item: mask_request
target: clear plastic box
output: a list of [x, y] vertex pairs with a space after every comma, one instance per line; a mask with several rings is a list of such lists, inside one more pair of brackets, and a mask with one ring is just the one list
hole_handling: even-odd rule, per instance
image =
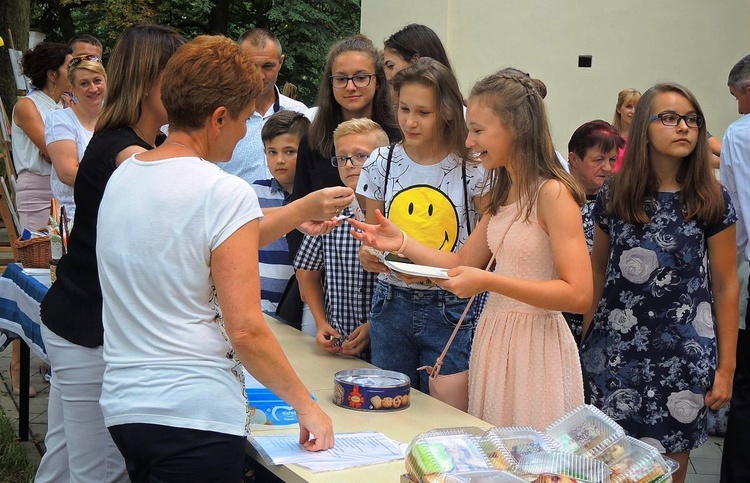
[[449, 428], [432, 430], [417, 436], [408, 446], [405, 459], [407, 471], [412, 479], [416, 481], [443, 482], [448, 475], [466, 472], [487, 471], [492, 468], [489, 460], [482, 450], [478, 440], [485, 431], [479, 428]]
[[531, 454], [546, 452], [559, 451], [559, 448], [553, 440], [546, 435], [537, 431], [530, 427], [512, 427], [508, 428], [493, 428], [487, 431], [482, 439], [481, 443], [483, 448], [497, 469], [508, 469], [498, 467], [493, 458], [493, 454], [499, 457], [508, 455], [512, 458], [509, 462], [511, 468], [516, 466], [522, 457]]
[[[659, 453], [657, 449], [635, 438], [627, 437], [612, 446], [625, 449], [621, 455], [619, 450], [613, 451], [609, 448], [604, 449], [601, 453], [595, 456], [595, 458], [606, 463], [611, 471], [611, 482], [616, 483], [648, 483], [656, 481], [662, 482], [671, 480], [671, 475], [676, 469]], [[618, 458], [612, 457], [619, 454]]]
[[610, 469], [602, 462], [574, 454], [561, 452], [531, 454], [522, 458], [516, 470], [516, 474], [523, 476], [529, 475], [536, 476], [538, 481], [541, 476], [543, 481], [556, 481], [551, 478], [545, 480], [543, 476], [561, 476], [582, 483], [608, 483], [610, 479]]
[[506, 471], [494, 470], [485, 471], [464, 472], [448, 475], [445, 479], [445, 483], [525, 483], [527, 481]]
[[600, 410], [590, 405], [582, 405], [570, 412], [547, 427], [546, 432], [551, 439], [556, 442], [562, 451], [579, 455], [590, 457], [601, 452], [605, 448], [611, 445], [616, 441], [625, 438], [625, 432], [619, 425]]

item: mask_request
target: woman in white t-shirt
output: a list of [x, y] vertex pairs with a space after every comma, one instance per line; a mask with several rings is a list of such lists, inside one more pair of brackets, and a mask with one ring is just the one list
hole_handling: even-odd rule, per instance
[[101, 111], [106, 90], [106, 73], [99, 56], [93, 55], [84, 55], [73, 58], [69, 63], [68, 78], [77, 100], [70, 108], [49, 112], [45, 122], [45, 139], [49, 155], [53, 165], [50, 177], [52, 196], [59, 200], [60, 206], [65, 207], [67, 217], [72, 220], [75, 213], [75, 203], [73, 195], [73, 188], [79, 165], [87, 146], [93, 135], [95, 127]]
[[[281, 235], [259, 221], [263, 215], [253, 189], [241, 179], [223, 171], [212, 163], [229, 160], [237, 142], [244, 137], [262, 81], [252, 59], [235, 43], [223, 37], [200, 36], [179, 48], [168, 62], [162, 80], [161, 96], [171, 129], [165, 143], [150, 151], [138, 153], [123, 162], [110, 178], [99, 209], [97, 232], [97, 259], [103, 297], [104, 357], [106, 365], [100, 402], [107, 427], [125, 459], [131, 481], [239, 481], [244, 457], [247, 409], [240, 363], [257, 379], [297, 410], [301, 443], [312, 452], [333, 447], [333, 425], [296, 376], [261, 313], [258, 246]], [[350, 203], [353, 196], [349, 188], [331, 188], [351, 193], [338, 201]], [[296, 216], [293, 206], [278, 224]], [[270, 212], [266, 221], [277, 227]], [[331, 204], [329, 216], [337, 211]]]

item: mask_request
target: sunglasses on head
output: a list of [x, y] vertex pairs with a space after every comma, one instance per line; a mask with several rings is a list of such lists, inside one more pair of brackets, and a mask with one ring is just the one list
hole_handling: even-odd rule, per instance
[[101, 58], [96, 55], [80, 55], [71, 59], [68, 66], [71, 68], [76, 66], [84, 61], [88, 61], [97, 62], [101, 63]]

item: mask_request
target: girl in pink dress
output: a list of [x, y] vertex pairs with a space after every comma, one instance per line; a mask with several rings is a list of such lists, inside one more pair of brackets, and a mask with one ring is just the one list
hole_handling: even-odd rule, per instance
[[[375, 249], [397, 253], [418, 263], [449, 268], [449, 280], [434, 280], [437, 284], [463, 298], [485, 291], [491, 292], [474, 337], [469, 370], [469, 413], [497, 426], [529, 426], [542, 429], [568, 411], [583, 403], [582, 377], [576, 343], [560, 311], [583, 313], [592, 305], [593, 286], [590, 262], [582, 228], [580, 207], [585, 199], [583, 191], [557, 161], [550, 135], [544, 104], [531, 79], [510, 69], [505, 69], [478, 82], [471, 91], [466, 114], [469, 133], [465, 144], [488, 171], [490, 198], [483, 217], [463, 247], [455, 253], [439, 252], [407, 237], [401, 229], [377, 213], [378, 226], [350, 221], [359, 231], [352, 232], [355, 237]], [[497, 257], [493, 271], [484, 271], [493, 254]]]

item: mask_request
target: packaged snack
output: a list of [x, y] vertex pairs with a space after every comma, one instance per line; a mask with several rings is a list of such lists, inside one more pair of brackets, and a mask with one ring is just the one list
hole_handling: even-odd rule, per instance
[[[549, 453], [540, 453], [524, 456], [516, 469], [516, 474], [523, 476], [532, 475], [538, 478], [534, 481], [545, 482], [551, 482], [555, 481], [566, 482], [572, 481], [605, 483], [609, 482], [610, 471], [605, 463], [577, 455], [561, 452], [551, 452]], [[567, 479], [559, 479], [563, 476]]]
[[[481, 442], [483, 448], [494, 465], [493, 453], [503, 453], [497, 450], [498, 446], [508, 455], [512, 458], [509, 462], [511, 468], [517, 464], [523, 456], [544, 452], [548, 452], [559, 450], [555, 442], [545, 435], [537, 431], [530, 427], [512, 427], [510, 428], [493, 428], [487, 431]], [[509, 469], [507, 468], [501, 468], [496, 465], [494, 466], [499, 469]], [[496, 456], [503, 456], [499, 454]]]
[[444, 481], [447, 483], [525, 483], [526, 481], [506, 471], [492, 470], [486, 471], [463, 472], [447, 475]]
[[[646, 483], [667, 481], [674, 471], [657, 449], [635, 438], [627, 437], [623, 440], [627, 449], [621, 458], [607, 462], [611, 471], [611, 481], [617, 483]], [[605, 461], [600, 456], [608, 457], [612, 454], [606, 449], [595, 458]]]
[[606, 447], [625, 436], [624, 430], [614, 421], [598, 409], [589, 405], [582, 405], [567, 414], [546, 428], [546, 432], [549, 437], [556, 442], [562, 451], [575, 454], [591, 457]]
[[479, 445], [479, 436], [484, 432], [478, 428], [453, 428], [451, 429], [433, 430], [419, 435], [410, 443], [406, 453], [406, 468], [411, 478], [417, 481], [445, 481], [446, 475], [454, 473], [476, 471], [488, 471], [491, 467], [490, 463]]

